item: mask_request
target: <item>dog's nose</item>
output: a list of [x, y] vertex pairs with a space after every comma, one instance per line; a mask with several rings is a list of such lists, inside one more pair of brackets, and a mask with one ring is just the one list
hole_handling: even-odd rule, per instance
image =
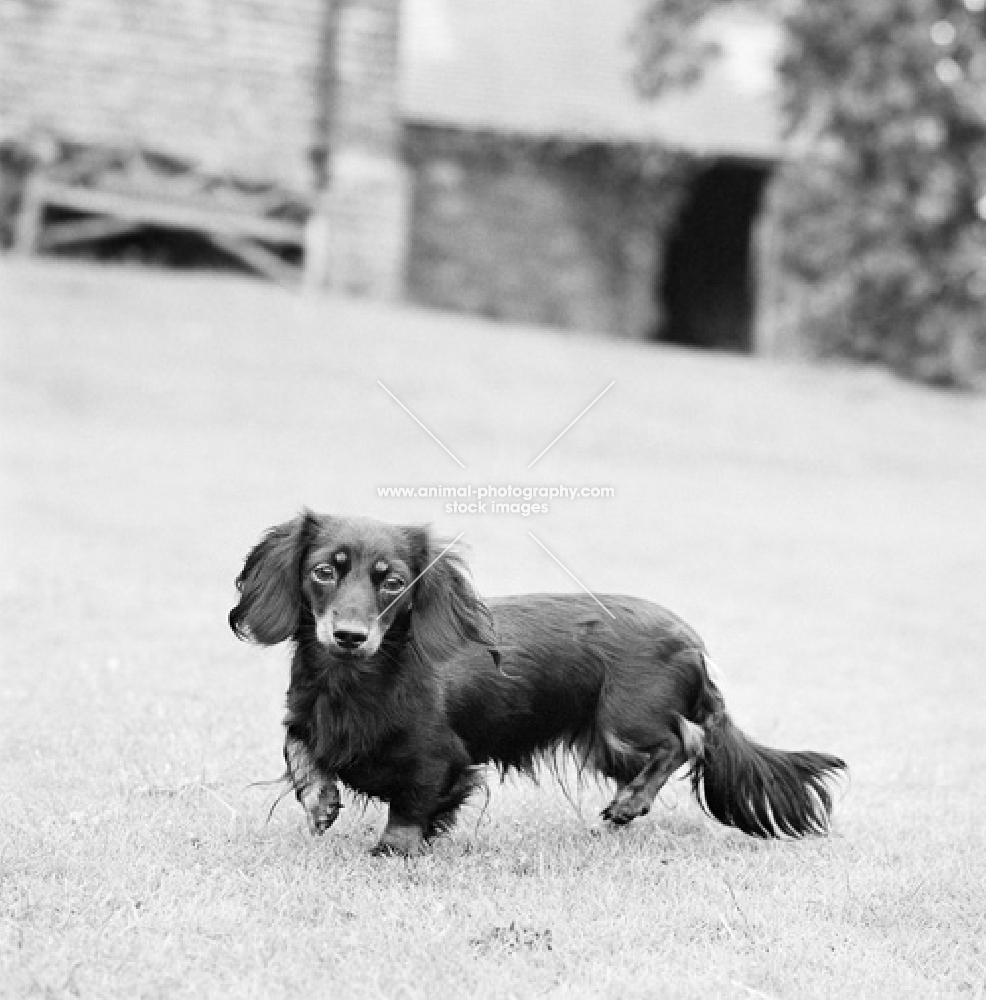
[[337, 644], [345, 649], [356, 649], [365, 643], [368, 638], [368, 630], [354, 623], [343, 623], [333, 629], [333, 637]]

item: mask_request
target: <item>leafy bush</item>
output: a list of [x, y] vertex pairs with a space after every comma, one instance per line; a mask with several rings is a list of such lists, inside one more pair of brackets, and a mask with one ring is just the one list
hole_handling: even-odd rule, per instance
[[[906, 374], [943, 385], [970, 382], [986, 355], [986, 0], [799, 0], [793, 3], [760, 3], [782, 23], [786, 43], [779, 74], [792, 154], [778, 170], [771, 199], [783, 237], [780, 317], [813, 352], [881, 361]], [[688, 82], [711, 54], [691, 40], [693, 26], [707, 13], [730, 0], [648, 0], [637, 30], [638, 82], [647, 93]]]

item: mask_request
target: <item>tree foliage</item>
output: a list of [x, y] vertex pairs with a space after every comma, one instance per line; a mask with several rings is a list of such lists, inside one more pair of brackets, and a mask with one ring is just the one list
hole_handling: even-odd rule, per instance
[[[784, 25], [785, 49], [779, 72], [791, 154], [778, 172], [773, 197], [783, 238], [782, 314], [818, 352], [878, 360], [924, 380], [954, 385], [970, 379], [986, 350], [986, 0], [765, 0], [761, 4]], [[690, 82], [712, 54], [692, 41], [697, 20], [728, 0], [647, 0], [636, 34], [638, 83], [647, 93]]]

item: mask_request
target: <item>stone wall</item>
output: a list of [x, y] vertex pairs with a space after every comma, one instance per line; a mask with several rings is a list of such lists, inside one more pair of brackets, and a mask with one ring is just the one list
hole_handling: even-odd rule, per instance
[[329, 184], [317, 200], [308, 227], [306, 274], [310, 285], [394, 300], [404, 295], [408, 246], [410, 182], [400, 149], [401, 126], [398, 111], [398, 71], [399, 3], [395, 0], [338, 0], [332, 35], [330, 131]]
[[637, 338], [651, 337], [659, 319], [655, 288], [668, 225], [683, 195], [689, 166], [684, 158], [653, 150], [536, 143], [415, 126], [407, 128], [405, 150], [414, 176], [408, 292], [417, 302], [517, 321], [549, 324]]
[[0, 0], [0, 138], [20, 139], [33, 130], [48, 130], [73, 141], [113, 145], [135, 143], [191, 161], [207, 171], [280, 182], [301, 193], [310, 189], [312, 154], [324, 138], [318, 135], [321, 31], [329, 0]]
[[77, 142], [114, 145], [139, 144], [195, 163], [206, 171], [281, 183], [311, 199], [305, 253], [307, 279], [311, 285], [382, 298], [410, 297], [424, 304], [629, 337], [650, 337], [659, 321], [656, 286], [670, 220], [685, 189], [689, 158], [654, 149], [526, 140], [401, 123], [398, 106], [400, 0], [0, 0], [0, 138], [24, 138], [33, 130], [46, 130]]

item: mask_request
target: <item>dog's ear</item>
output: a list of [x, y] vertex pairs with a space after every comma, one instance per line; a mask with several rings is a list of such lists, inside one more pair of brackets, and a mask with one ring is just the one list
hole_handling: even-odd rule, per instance
[[317, 527], [317, 517], [306, 510], [290, 521], [271, 528], [262, 540], [248, 555], [236, 583], [241, 595], [239, 603], [229, 612], [229, 625], [239, 638], [263, 645], [275, 645], [291, 637], [297, 629], [301, 605], [300, 564], [302, 556]]
[[412, 565], [415, 576], [412, 593], [412, 633], [414, 641], [427, 660], [440, 661], [460, 650], [466, 641], [477, 642], [488, 646], [495, 661], [499, 663], [499, 654], [495, 649], [497, 638], [492, 614], [473, 587], [463, 557], [453, 550], [443, 551], [445, 544], [433, 539], [427, 527], [412, 526], [404, 529], [412, 546]]

